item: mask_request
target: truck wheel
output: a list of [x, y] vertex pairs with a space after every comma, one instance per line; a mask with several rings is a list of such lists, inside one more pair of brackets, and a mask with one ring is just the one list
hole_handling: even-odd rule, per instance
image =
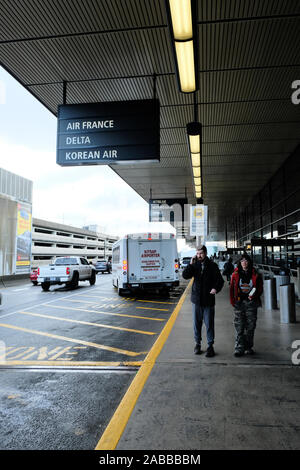
[[163, 287], [165, 288], [160, 289], [160, 295], [162, 295], [164, 297], [169, 297], [169, 288], [167, 287]]
[[74, 272], [70, 285], [72, 289], [74, 289], [78, 287], [79, 276], [78, 272]]
[[119, 296], [122, 296], [124, 291], [124, 290], [119, 287], [119, 285], [117, 285], [117, 291]]
[[96, 276], [95, 271], [92, 271], [92, 274], [90, 280], [89, 278], [90, 285], [94, 285], [96, 281]]
[[48, 282], [42, 282], [41, 285], [43, 291], [48, 291], [50, 287], [50, 283]]

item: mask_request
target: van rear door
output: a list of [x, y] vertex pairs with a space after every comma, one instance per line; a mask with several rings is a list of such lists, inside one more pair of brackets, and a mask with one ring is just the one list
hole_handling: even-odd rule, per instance
[[130, 239], [128, 241], [128, 266], [129, 282], [160, 282], [162, 279], [162, 274], [161, 269], [162, 265], [161, 260], [161, 241], [159, 240], [145, 241]]
[[162, 281], [170, 282], [174, 280], [175, 272], [176, 245], [176, 241], [171, 239], [160, 240], [161, 248], [161, 265]]

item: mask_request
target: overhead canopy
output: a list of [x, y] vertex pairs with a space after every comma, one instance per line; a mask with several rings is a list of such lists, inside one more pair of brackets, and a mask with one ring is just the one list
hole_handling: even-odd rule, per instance
[[[159, 163], [113, 166], [114, 170], [148, 202], [152, 191], [152, 198], [183, 198], [187, 195], [190, 202], [194, 202], [193, 185], [186, 138], [186, 124], [194, 119], [194, 96], [179, 93], [177, 84], [164, 4], [164, 0], [24, 0], [20, 2], [0, 1], [0, 63], [53, 113], [57, 114], [57, 106], [63, 102], [63, 81], [67, 82], [67, 103], [147, 99], [153, 97], [154, 75], [156, 73], [156, 94], [161, 104], [161, 159]], [[203, 129], [203, 202], [209, 206], [210, 230], [223, 231], [224, 217], [231, 219], [263, 186], [300, 142], [300, 109], [291, 102], [292, 82], [300, 78], [300, 3], [296, 0], [254, 0], [250, 2], [231, 0], [204, 0], [199, 3], [197, 22], [200, 88], [196, 95], [199, 119]]]

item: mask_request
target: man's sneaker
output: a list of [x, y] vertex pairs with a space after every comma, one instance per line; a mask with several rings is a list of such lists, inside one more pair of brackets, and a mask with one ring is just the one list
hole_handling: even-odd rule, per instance
[[198, 355], [202, 353], [201, 348], [202, 347], [198, 344], [196, 344], [194, 348], [194, 354]]
[[206, 353], [206, 357], [211, 357], [215, 356], [215, 352], [213, 346], [211, 346], [213, 345], [209, 346]]
[[235, 357], [240, 357], [244, 355], [244, 352], [239, 350], [236, 350], [234, 354]]
[[254, 355], [255, 353], [253, 349], [251, 348], [246, 350], [245, 349], [245, 354], [248, 355]]

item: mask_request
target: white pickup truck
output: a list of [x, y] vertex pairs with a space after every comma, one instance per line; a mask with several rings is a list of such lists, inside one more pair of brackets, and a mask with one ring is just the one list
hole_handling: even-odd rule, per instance
[[78, 282], [82, 280], [89, 280], [91, 286], [96, 283], [96, 272], [94, 266], [89, 264], [89, 263], [85, 258], [79, 257], [59, 257], [55, 259], [54, 263], [44, 267], [40, 267], [38, 270], [38, 282], [41, 282], [42, 289], [45, 291], [49, 290], [50, 285], [57, 284], [65, 284], [75, 289], [78, 286]]

